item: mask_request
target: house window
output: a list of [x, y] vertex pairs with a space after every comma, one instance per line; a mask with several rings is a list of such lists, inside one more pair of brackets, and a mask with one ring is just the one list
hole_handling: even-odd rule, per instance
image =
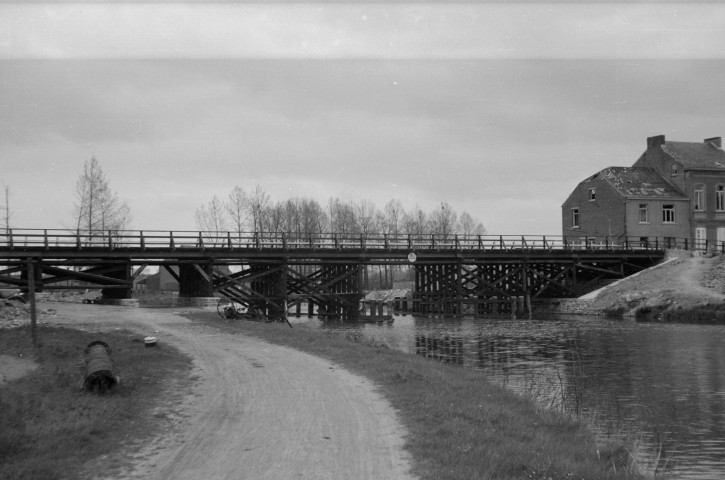
[[662, 212], [662, 219], [663, 223], [675, 223], [675, 210], [673, 204], [664, 204]]
[[645, 223], [643, 224], [649, 223], [648, 220], [648, 205], [646, 204], [639, 204], [639, 223]]
[[704, 185], [695, 185], [694, 196], [694, 210], [700, 212], [705, 210], [705, 189]]
[[725, 186], [719, 184], [716, 188], [716, 210], [720, 212], [725, 211]]
[[671, 175], [673, 176], [677, 176], [678, 174], [678, 169], [677, 164], [674, 164], [674, 162], [671, 166]]
[[595, 201], [596, 199], [596, 192], [594, 188], [590, 189], [589, 190], [589, 201]]
[[572, 227], [575, 228], [579, 228], [580, 226], [579, 208], [572, 208]]

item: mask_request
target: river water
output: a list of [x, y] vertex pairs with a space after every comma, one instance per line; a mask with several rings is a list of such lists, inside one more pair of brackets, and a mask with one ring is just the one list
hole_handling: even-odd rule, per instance
[[672, 479], [725, 479], [725, 326], [714, 326], [638, 323], [633, 321], [577, 316], [552, 316], [540, 319], [427, 318], [397, 315], [393, 324], [342, 324], [309, 319], [311, 324], [328, 329], [356, 330], [366, 337], [384, 342], [392, 348], [462, 366], [484, 370], [492, 380], [520, 393], [534, 397], [543, 405], [568, 412], [584, 414], [601, 434], [632, 435], [639, 439], [640, 450], [633, 452], [643, 469], [651, 471], [656, 463], [667, 468]]

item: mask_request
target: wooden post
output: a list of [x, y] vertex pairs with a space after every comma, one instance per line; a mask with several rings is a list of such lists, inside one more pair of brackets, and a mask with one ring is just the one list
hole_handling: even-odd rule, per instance
[[37, 320], [36, 313], [35, 283], [35, 268], [31, 257], [27, 257], [28, 287], [28, 295], [30, 303], [31, 337], [34, 348], [38, 348]]

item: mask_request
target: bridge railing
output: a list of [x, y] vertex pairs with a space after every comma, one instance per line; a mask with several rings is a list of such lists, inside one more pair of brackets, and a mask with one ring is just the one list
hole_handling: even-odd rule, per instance
[[131, 249], [152, 250], [197, 249], [254, 249], [258, 250], [277, 249], [347, 250], [396, 251], [452, 250], [503, 251], [557, 250], [616, 251], [661, 250], [672, 248], [725, 252], [725, 242], [708, 242], [704, 240], [664, 238], [628, 238], [598, 237], [576, 238], [559, 236], [501, 235], [359, 234], [322, 233], [311, 235], [304, 235], [276, 233], [185, 231], [94, 231], [39, 229], [8, 229], [0, 232], [0, 249], [6, 250], [21, 249], [42, 249], [46, 250], [73, 249]]

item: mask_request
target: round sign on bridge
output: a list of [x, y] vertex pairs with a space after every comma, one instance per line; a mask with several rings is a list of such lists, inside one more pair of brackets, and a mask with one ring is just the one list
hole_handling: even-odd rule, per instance
[[412, 263], [416, 261], [417, 257], [415, 253], [412, 252], [408, 254], [408, 261]]

